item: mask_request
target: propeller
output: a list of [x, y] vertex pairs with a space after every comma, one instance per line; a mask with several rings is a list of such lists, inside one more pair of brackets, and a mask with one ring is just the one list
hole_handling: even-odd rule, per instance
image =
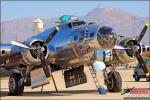
[[133, 56], [131, 57], [136, 57], [138, 62], [142, 69], [143, 69], [144, 73], [146, 73], [146, 76], [150, 76], [150, 72], [148, 72], [148, 69], [147, 69], [144, 61], [141, 55], [140, 56], [140, 52], [139, 52], [141, 48], [139, 44], [143, 38], [145, 34], [147, 29], [148, 29], [149, 25], [149, 22], [147, 22], [141, 32], [137, 39], [134, 40], [128, 43], [126, 47], [123, 47], [119, 45], [120, 46], [116, 45], [114, 48], [114, 49], [125, 50], [127, 50], [125, 51], [129, 53]]
[[59, 29], [58, 25], [57, 27], [55, 27], [54, 31], [51, 33], [45, 41], [46, 44], [48, 44], [53, 38], [59, 30]]
[[14, 45], [24, 48], [29, 49], [30, 49], [32, 48], [20, 42], [15, 41], [11, 41], [11, 44]]
[[44, 42], [45, 43], [42, 47], [40, 44], [36, 44], [36, 46], [32, 47], [26, 45], [20, 42], [12, 41], [11, 42], [12, 45], [14, 45], [24, 48], [31, 50], [34, 50], [36, 55], [37, 55], [37, 58], [40, 59], [41, 63], [41, 64], [43, 67], [44, 72], [47, 79], [50, 80], [52, 79], [51, 75], [52, 76], [51, 68], [50, 68], [48, 63], [45, 57], [45, 54], [43, 52], [45, 49], [43, 46], [48, 44], [53, 38], [57, 33], [59, 31], [59, 27], [57, 25], [54, 30], [52, 32], [47, 38]]
[[[52, 76], [51, 68], [49, 67], [47, 66], [49, 66], [46, 59], [45, 58], [43, 51], [41, 54], [40, 61], [41, 59], [41, 63], [43, 67], [44, 72], [48, 80], [51, 80], [52, 79], [51, 75]], [[45, 41], [45, 44], [48, 44], [53, 38], [57, 33], [59, 31], [59, 27], [57, 27], [59, 26], [55, 27], [54, 31], [51, 33]]]
[[40, 59], [42, 67], [43, 67], [43, 70], [47, 79], [50, 80], [51, 80], [51, 74], [52, 76], [51, 71], [51, 70], [47, 61], [45, 58], [45, 54], [43, 52], [45, 48], [41, 47], [40, 44], [35, 45], [37, 46], [37, 49], [34, 50], [36, 50], [35, 53], [36, 54], [38, 59]]
[[130, 50], [132, 48], [126, 48], [122, 46], [118, 45], [115, 45], [114, 49], [117, 50], [117, 49], [120, 50]]
[[147, 29], [148, 29], [149, 25], [149, 23], [147, 22], [144, 27], [139, 36], [137, 40], [139, 42], [141, 42], [142, 39], [145, 34]]
[[[132, 50], [134, 54], [137, 59], [139, 64], [143, 70], [145, 72], [146, 76], [150, 76], [150, 73], [149, 73], [147, 68], [146, 67], [145, 63], [142, 57], [138, 51], [140, 48], [138, 45], [134, 45], [132, 42]], [[141, 32], [139, 36], [136, 40], [138, 43], [141, 42], [141, 41], [145, 34], [147, 29], [148, 29], [149, 25], [149, 23], [147, 22]]]

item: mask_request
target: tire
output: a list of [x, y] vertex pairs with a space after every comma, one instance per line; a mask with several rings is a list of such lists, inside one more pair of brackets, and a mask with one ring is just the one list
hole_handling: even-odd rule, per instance
[[[122, 87], [122, 79], [120, 75], [117, 71], [113, 71], [115, 72], [109, 72], [108, 75], [109, 79], [108, 80], [110, 83], [107, 84], [107, 88], [109, 92], [120, 92]], [[110, 77], [110, 75], [111, 75], [111, 76]]]
[[137, 82], [141, 79], [140, 78], [136, 72], [134, 75], [135, 82], [136, 80]]
[[31, 78], [26, 78], [26, 83], [25, 81], [24, 86], [28, 86], [27, 87], [31, 86]]
[[10, 76], [9, 81], [9, 95], [17, 96], [18, 95], [22, 95], [24, 90], [24, 82], [20, 87], [19, 84], [20, 80], [22, 77], [20, 73], [14, 73]]
[[28, 75], [25, 82], [24, 81], [24, 86], [31, 86], [31, 75], [29, 73], [29, 77]]
[[150, 82], [150, 76], [148, 77], [146, 77], [146, 81]]

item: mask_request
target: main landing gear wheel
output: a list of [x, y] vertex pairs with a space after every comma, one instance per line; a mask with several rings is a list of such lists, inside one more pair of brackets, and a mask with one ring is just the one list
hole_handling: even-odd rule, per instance
[[24, 90], [24, 82], [23, 84], [19, 83], [22, 82], [20, 80], [22, 77], [20, 73], [14, 73], [10, 76], [9, 81], [9, 95], [14, 95], [14, 96], [18, 95], [22, 95]]
[[120, 92], [121, 91], [122, 83], [122, 79], [120, 75], [117, 71], [112, 71], [108, 73], [108, 79], [109, 83], [107, 83], [107, 87], [109, 92]]

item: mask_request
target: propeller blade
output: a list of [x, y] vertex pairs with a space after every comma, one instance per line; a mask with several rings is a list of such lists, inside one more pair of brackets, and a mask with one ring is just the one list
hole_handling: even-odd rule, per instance
[[143, 60], [143, 59], [138, 51], [135, 51], [135, 55], [137, 59], [139, 64], [143, 70], [145, 74], [146, 72], [146, 74], [149, 73], [144, 61]]
[[47, 44], [50, 42], [59, 30], [59, 29], [58, 25], [57, 27], [55, 27], [54, 31], [49, 35], [45, 42]]
[[11, 44], [14, 45], [24, 48], [29, 49], [30, 49], [32, 48], [20, 42], [15, 41], [11, 41]]
[[141, 41], [145, 34], [147, 29], [148, 29], [149, 26], [149, 22], [147, 22], [144, 27], [139, 36], [137, 40], [139, 43]]
[[115, 45], [114, 49], [123, 50], [128, 50], [132, 48], [126, 48], [122, 46], [118, 45]]
[[52, 75], [50, 67], [49, 67], [47, 62], [43, 54], [42, 54], [40, 58], [41, 60], [41, 62], [45, 75], [48, 80], [51, 80], [52, 79]]

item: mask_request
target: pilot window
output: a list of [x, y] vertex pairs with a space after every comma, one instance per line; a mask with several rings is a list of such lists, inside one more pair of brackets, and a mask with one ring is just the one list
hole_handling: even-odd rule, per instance
[[68, 27], [70, 28], [82, 25], [83, 25], [87, 24], [83, 21], [78, 21], [74, 22], [68, 23]]
[[72, 26], [74, 27], [82, 25], [83, 25], [87, 24], [83, 21], [79, 21], [75, 22], [72, 22]]

